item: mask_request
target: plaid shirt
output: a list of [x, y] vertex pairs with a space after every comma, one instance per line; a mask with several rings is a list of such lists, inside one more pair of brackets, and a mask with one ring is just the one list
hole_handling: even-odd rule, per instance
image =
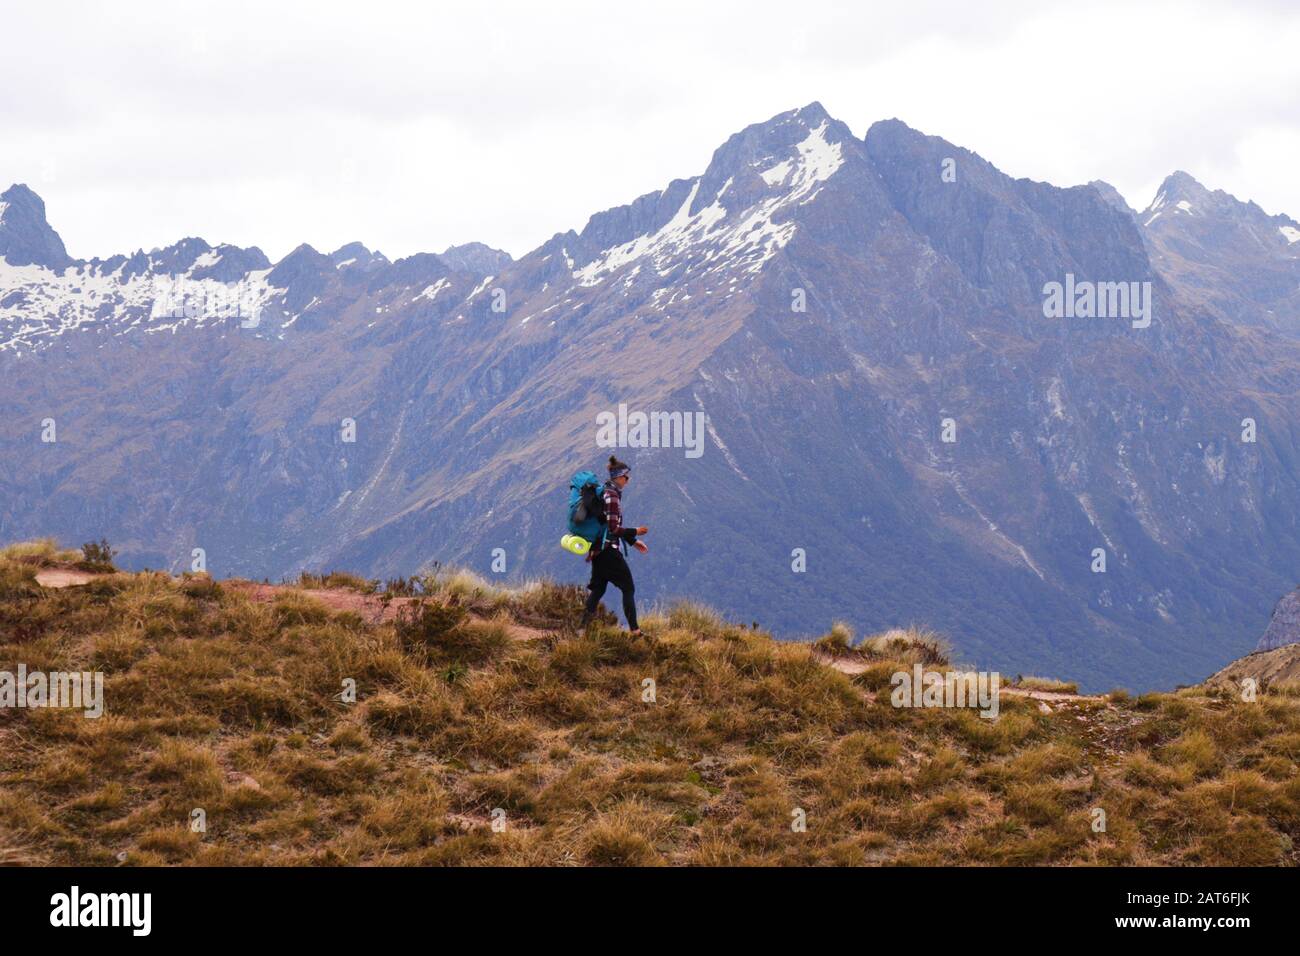
[[603, 548], [613, 547], [618, 548], [622, 542], [634, 543], [636, 539], [635, 529], [624, 529], [621, 507], [621, 493], [618, 488], [611, 483], [607, 482], [603, 491], [603, 497], [605, 505], [606, 527], [603, 542]]

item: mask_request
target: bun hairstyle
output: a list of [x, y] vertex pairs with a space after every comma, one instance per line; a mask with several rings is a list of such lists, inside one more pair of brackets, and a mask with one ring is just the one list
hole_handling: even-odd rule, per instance
[[630, 468], [626, 463], [620, 460], [615, 456], [611, 455], [609, 459], [608, 470], [612, 479], [630, 473]]

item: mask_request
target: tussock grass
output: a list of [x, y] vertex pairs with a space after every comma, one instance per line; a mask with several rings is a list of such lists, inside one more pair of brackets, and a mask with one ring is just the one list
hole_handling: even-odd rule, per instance
[[367, 579], [345, 572], [337, 571], [315, 574], [303, 571], [295, 585], [304, 589], [343, 589], [355, 591], [362, 594], [376, 593], [380, 587], [380, 581]]
[[905, 662], [910, 667], [914, 662], [926, 665], [948, 665], [951, 660], [951, 649], [939, 635], [922, 628], [911, 627], [904, 629], [893, 629], [866, 639], [858, 645], [859, 652], [878, 658], [888, 658]]
[[1043, 677], [1019, 675], [1011, 685], [1016, 688], [1034, 691], [1073, 694], [1078, 694], [1078, 683]]
[[668, 627], [704, 636], [716, 635], [724, 626], [720, 616], [710, 608], [696, 602], [686, 601], [678, 601], [668, 608], [667, 619]]
[[448, 603], [458, 604], [481, 613], [488, 613], [503, 609], [511, 600], [512, 592], [488, 582], [479, 575], [467, 570], [448, 570], [440, 569], [434, 573], [424, 576], [422, 580], [424, 593]]
[[0, 549], [0, 562], [11, 562], [43, 567], [58, 564], [69, 564], [81, 560], [83, 554], [78, 550], [61, 549], [54, 538], [45, 538], [32, 541], [11, 544]]
[[0, 599], [10, 602], [39, 598], [43, 595], [36, 578], [36, 567], [26, 562], [0, 562]]
[[813, 646], [818, 650], [833, 657], [839, 657], [848, 654], [853, 648], [855, 638], [852, 628], [845, 622], [835, 621], [829, 632], [813, 642]]
[[[1254, 704], [1197, 689], [1058, 706], [1043, 714], [1033, 701], [1007, 696], [992, 721], [970, 709], [892, 707], [889, 677], [916, 665], [958, 673], [941, 638], [919, 629], [897, 630], [859, 640], [841, 623], [813, 644], [783, 644], [688, 601], [649, 615], [634, 639], [607, 616], [579, 632], [582, 588], [539, 581], [511, 590], [443, 569], [384, 590], [408, 598], [396, 616], [342, 612], [292, 586], [267, 602], [204, 575], [119, 574], [82, 587], [46, 591], [33, 583], [41, 562], [65, 560], [52, 541], [0, 551], [0, 669], [99, 669], [105, 673], [106, 715], [95, 721], [61, 710], [0, 712], [0, 863], [132, 865], [848, 865], [1295, 864], [1300, 817], [1300, 698], [1268, 688]], [[334, 572], [298, 585], [368, 594], [372, 582]], [[854, 664], [852, 677], [822, 663], [827, 657]], [[188, 826], [195, 808], [206, 813], [206, 833]], [[1106, 812], [1106, 830], [1091, 828], [1095, 808]], [[1020, 681], [1069, 694], [1069, 684]]]

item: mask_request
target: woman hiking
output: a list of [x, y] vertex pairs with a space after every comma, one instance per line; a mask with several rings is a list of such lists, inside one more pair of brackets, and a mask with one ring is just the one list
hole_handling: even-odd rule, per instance
[[609, 584], [614, 584], [622, 593], [623, 608], [629, 630], [632, 635], [640, 635], [634, 597], [635, 588], [630, 569], [624, 557], [626, 545], [631, 544], [641, 553], [648, 552], [648, 547], [636, 538], [647, 533], [648, 527], [624, 528], [621, 507], [621, 494], [630, 479], [630, 466], [611, 455], [608, 466], [609, 478], [603, 488], [606, 526], [587, 556], [592, 565], [591, 581], [588, 586], [589, 592], [582, 621], [584, 627], [589, 623]]

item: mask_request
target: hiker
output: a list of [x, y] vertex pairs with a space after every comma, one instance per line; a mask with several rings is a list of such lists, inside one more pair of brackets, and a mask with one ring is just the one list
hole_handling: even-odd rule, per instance
[[624, 528], [621, 506], [621, 494], [630, 479], [630, 466], [611, 455], [608, 466], [609, 478], [603, 488], [605, 527], [586, 558], [592, 565], [591, 581], [588, 586], [590, 592], [582, 621], [584, 627], [589, 623], [609, 584], [614, 584], [622, 593], [623, 609], [631, 635], [640, 635], [634, 597], [635, 588], [630, 569], [625, 558], [626, 545], [630, 544], [643, 554], [648, 551], [647, 546], [636, 538], [647, 533], [648, 527]]

